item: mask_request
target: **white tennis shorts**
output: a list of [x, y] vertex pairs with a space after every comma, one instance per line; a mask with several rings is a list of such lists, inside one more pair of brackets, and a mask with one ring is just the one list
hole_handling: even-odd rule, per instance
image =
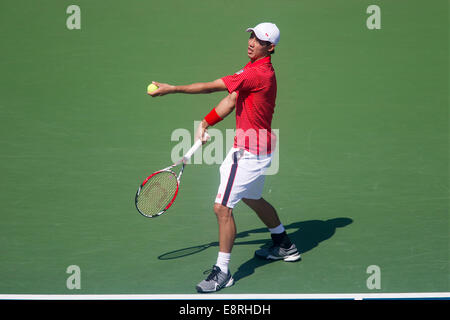
[[235, 148], [231, 148], [225, 159], [220, 167], [220, 183], [215, 202], [223, 205], [232, 208], [243, 198], [252, 199], [261, 199], [265, 178], [264, 173], [271, 163], [272, 158], [271, 154], [267, 155], [256, 155], [242, 149]]

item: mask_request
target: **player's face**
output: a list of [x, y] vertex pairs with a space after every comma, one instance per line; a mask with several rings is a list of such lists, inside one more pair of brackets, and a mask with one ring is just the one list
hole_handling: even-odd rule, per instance
[[255, 61], [266, 56], [268, 56], [273, 49], [274, 45], [267, 41], [263, 41], [258, 39], [255, 35], [254, 32], [252, 32], [248, 41], [248, 57], [253, 61]]

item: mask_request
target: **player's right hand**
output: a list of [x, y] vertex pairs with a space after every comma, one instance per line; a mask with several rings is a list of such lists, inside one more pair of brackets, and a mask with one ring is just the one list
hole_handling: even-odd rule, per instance
[[203, 145], [204, 144], [207, 142], [207, 141], [209, 137], [206, 133], [207, 133], [208, 124], [207, 123], [204, 119], [199, 125], [197, 128], [195, 136], [195, 140], [200, 139], [201, 139]]

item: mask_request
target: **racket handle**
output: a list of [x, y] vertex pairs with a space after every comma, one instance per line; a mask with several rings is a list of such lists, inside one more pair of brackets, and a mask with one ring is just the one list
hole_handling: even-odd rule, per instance
[[[183, 158], [184, 161], [187, 162], [202, 144], [202, 140], [200, 139], [198, 139], [194, 144], [188, 151]], [[211, 137], [208, 135], [209, 134], [205, 132], [204, 137], [205, 139], [209, 139]]]

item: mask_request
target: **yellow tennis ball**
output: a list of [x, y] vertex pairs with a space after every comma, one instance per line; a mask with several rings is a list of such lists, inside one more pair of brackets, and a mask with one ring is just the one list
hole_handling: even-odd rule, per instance
[[153, 84], [148, 85], [147, 90], [148, 93], [151, 93], [157, 90], [159, 87], [152, 83]]

